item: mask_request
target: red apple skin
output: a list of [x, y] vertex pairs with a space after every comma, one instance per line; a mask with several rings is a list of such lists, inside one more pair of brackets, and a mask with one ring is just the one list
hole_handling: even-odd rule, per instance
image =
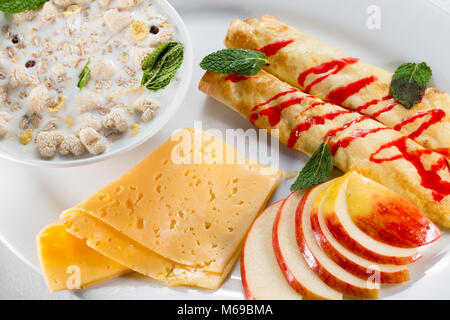
[[256, 299], [252, 294], [249, 288], [246, 275], [244, 264], [244, 260], [245, 258], [244, 256], [245, 242], [241, 252], [240, 267], [241, 275], [241, 279], [243, 287], [244, 294], [246, 298], [246, 299], [251, 300], [256, 300]]
[[362, 288], [354, 286], [337, 278], [322, 266], [310, 250], [303, 235], [302, 216], [305, 204], [311, 192], [310, 190], [301, 200], [298, 206], [295, 220], [297, 237], [297, 242], [301, 253], [312, 270], [329, 286], [341, 292], [346, 295], [356, 297], [362, 298], [377, 299], [379, 296], [379, 290], [375, 289]]
[[418, 209], [397, 194], [392, 194], [389, 196], [383, 196], [374, 195], [372, 202], [372, 210], [367, 214], [361, 214], [361, 211], [355, 214], [350, 214], [352, 220], [360, 229], [374, 239], [392, 246], [404, 248], [416, 248], [434, 242], [441, 236], [441, 232], [433, 222]]
[[[351, 273], [361, 278], [366, 280], [371, 277], [372, 271], [352, 261], [340, 253], [328, 240], [322, 230], [320, 224], [317, 210], [314, 210], [311, 214], [311, 222], [313, 231], [316, 239], [319, 245], [332, 260], [341, 267]], [[404, 270], [395, 272], [380, 272], [380, 283], [387, 284], [396, 284], [405, 282], [411, 279], [408, 270]]]
[[326, 298], [316, 294], [312, 292], [303, 286], [300, 282], [296, 280], [289, 268], [286, 264], [284, 259], [279, 245], [278, 234], [277, 230], [280, 220], [282, 210], [287, 199], [287, 197], [283, 203], [280, 207], [276, 216], [273, 227], [272, 233], [273, 247], [276, 258], [281, 270], [290, 286], [303, 297], [304, 300], [326, 300]]
[[[245, 256], [244, 251], [245, 253], [245, 247], [247, 242], [248, 232], [247, 235], [246, 239], [241, 250], [240, 263], [241, 279], [243, 287], [244, 294], [246, 298], [246, 299], [251, 300], [256, 300], [256, 299], [251, 292], [248, 285], [246, 273], [245, 268]], [[282, 202], [284, 200], [281, 200], [274, 203], [268, 207], [268, 208], [276, 205]], [[252, 225], [249, 229], [249, 231], [251, 230], [257, 218], [256, 218]]]
[[418, 253], [414, 255], [405, 257], [401, 257], [385, 256], [372, 251], [362, 246], [355, 240], [349, 235], [340, 222], [337, 215], [334, 211], [333, 213], [324, 215], [324, 218], [327, 226], [333, 237], [339, 241], [346, 248], [354, 253], [371, 261], [382, 264], [405, 265], [410, 264], [418, 260], [422, 257], [422, 253]]

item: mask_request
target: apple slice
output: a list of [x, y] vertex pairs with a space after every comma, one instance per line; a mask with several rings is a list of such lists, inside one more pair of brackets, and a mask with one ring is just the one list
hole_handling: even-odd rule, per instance
[[416, 261], [423, 256], [415, 249], [401, 248], [388, 245], [383, 242], [377, 241], [358, 228], [353, 222], [348, 213], [346, 197], [346, 190], [349, 174], [346, 174], [330, 187], [327, 200], [323, 208], [323, 218], [328, 229], [333, 236], [339, 243], [350, 251], [366, 259], [377, 263], [384, 264], [405, 265]]
[[290, 285], [306, 299], [342, 299], [342, 294], [327, 285], [312, 271], [299, 251], [296, 240], [295, 225], [295, 215], [299, 202], [303, 195], [297, 191], [286, 198], [278, 212], [273, 227], [273, 247], [277, 261], [286, 279]]
[[278, 211], [282, 203], [278, 202], [269, 207], [256, 219], [248, 233], [241, 254], [241, 274], [244, 291], [246, 298], [252, 300], [275, 300], [279, 299], [286, 300], [301, 300], [302, 296], [295, 291], [288, 283], [284, 277], [279, 267], [273, 250], [272, 241], [272, 230], [274, 221]]
[[311, 226], [311, 212], [315, 206], [319, 208], [322, 202], [326, 201], [327, 188], [316, 187], [306, 194], [300, 202], [297, 209], [295, 220], [295, 225], [298, 245], [303, 256], [311, 269], [329, 286], [341, 292], [345, 295], [364, 298], [378, 298], [379, 294], [379, 283], [370, 283], [358, 277], [347, 271], [334, 262], [321, 248], [316, 241]]
[[[327, 204], [327, 199], [332, 183], [327, 189], [323, 191], [325, 199], [318, 208], [319, 202], [315, 200], [311, 213], [311, 223], [315, 238], [317, 242], [324, 252], [338, 265], [349, 272], [365, 280], [375, 281], [374, 282], [390, 284], [406, 282], [410, 279], [407, 267], [403, 266], [380, 264], [376, 264], [353, 253], [344, 247], [332, 236], [325, 223], [323, 216], [323, 207], [330, 208]], [[340, 181], [334, 180], [338, 183]]]
[[347, 184], [346, 192], [347, 206], [348, 213], [354, 224], [367, 234], [374, 239], [392, 246], [406, 248], [416, 248], [430, 243], [436, 240], [441, 236], [441, 232], [431, 220], [412, 204], [396, 193], [382, 185], [363, 176], [355, 172], [350, 172]]

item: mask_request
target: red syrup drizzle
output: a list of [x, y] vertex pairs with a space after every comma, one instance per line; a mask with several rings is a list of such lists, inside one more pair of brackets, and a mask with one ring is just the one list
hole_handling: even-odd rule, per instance
[[[300, 112], [296, 117], [297, 120], [301, 115], [305, 113], [311, 109], [312, 109], [320, 105], [324, 105], [327, 103], [322, 101], [323, 102], [316, 102], [312, 104], [308, 107]], [[310, 97], [312, 96], [307, 96]]]
[[361, 129], [362, 130], [356, 130], [350, 135], [342, 139], [335, 142], [331, 142], [329, 143], [331, 152], [333, 156], [334, 156], [339, 148], [345, 148], [349, 146], [354, 140], [359, 138], [363, 138], [372, 133], [374, 133], [378, 132], [382, 130], [387, 130], [391, 129], [386, 127], [382, 127], [380, 128], [374, 128], [365, 130]]
[[[311, 68], [300, 74], [298, 78], [298, 83], [306, 92], [310, 92], [313, 86], [324, 80], [331, 75], [340, 72], [345, 66], [353, 64], [359, 61], [359, 59], [353, 58], [344, 58], [330, 61]], [[341, 105], [346, 99], [355, 94], [365, 87], [377, 80], [373, 75], [359, 80], [339, 88], [335, 89], [329, 93], [326, 99], [333, 103]], [[417, 130], [411, 133], [408, 137], [413, 139], [418, 137], [430, 126], [438, 122], [445, 116], [445, 112], [439, 108], [425, 112], [418, 113], [404, 120], [393, 128], [399, 130], [405, 125], [425, 116], [431, 115], [430, 119], [419, 126]], [[355, 109], [358, 112], [367, 114], [363, 111], [372, 106], [384, 101], [392, 99], [391, 95], [380, 99], [375, 99]], [[368, 117], [375, 119], [384, 113], [392, 110], [398, 103], [394, 101]], [[305, 85], [306, 79], [310, 74], [321, 75], [308, 85]], [[444, 148], [441, 153], [449, 158], [450, 151]]]
[[393, 98], [391, 96], [387, 96], [381, 99], [375, 99], [371, 101], [370, 101], [363, 105], [355, 109], [356, 111], [361, 113], [364, 110], [370, 107], [371, 106], [375, 105], [381, 102], [381, 101], [385, 101]]
[[433, 151], [439, 153], [443, 155], [448, 158], [449, 165], [450, 167], [450, 148], [436, 148], [438, 149], [433, 149]]
[[293, 148], [297, 142], [299, 138], [301, 133], [309, 129], [314, 125], [323, 125], [326, 120], [332, 120], [343, 114], [351, 113], [351, 111], [345, 110], [339, 110], [321, 116], [317, 116], [309, 118], [305, 121], [297, 125], [291, 132], [287, 144], [288, 147]]
[[288, 39], [284, 40], [280, 40], [262, 47], [257, 51], [259, 51], [263, 53], [268, 57], [276, 54], [277, 52], [291, 43], [294, 42], [294, 39]]
[[369, 119], [363, 116], [361, 116], [347, 123], [340, 127], [329, 130], [326, 134], [324, 138], [324, 141], [326, 141], [328, 137], [332, 137], [336, 135], [337, 133], [342, 131], [346, 129], [355, 124], [365, 120], [367, 120]]
[[277, 99], [281, 97], [291, 93], [297, 92], [299, 91], [293, 88], [286, 91], [279, 93], [273, 97], [266, 101], [259, 104], [252, 108], [250, 112], [250, 121], [254, 124], [259, 118], [266, 115], [271, 126], [276, 126], [280, 122], [281, 118], [281, 111], [293, 105], [301, 103], [307, 96], [299, 97], [294, 97], [288, 100], [282, 102], [278, 104], [262, 110], [258, 112], [257, 111], [260, 107], [264, 106]]
[[413, 139], [419, 136], [427, 129], [432, 125], [438, 122], [446, 116], [445, 112], [440, 109], [434, 109], [423, 112], [419, 112], [405, 119], [400, 123], [395, 126], [394, 129], [399, 131], [404, 126], [415, 121], [417, 119], [425, 117], [430, 116], [429, 120], [424, 122], [420, 125], [418, 129], [408, 135], [409, 138]]
[[[415, 167], [421, 179], [421, 185], [426, 188], [432, 190], [433, 197], [435, 201], [441, 201], [442, 199], [450, 194], [450, 182], [445, 181], [439, 176], [438, 171], [448, 169], [446, 158], [442, 156], [428, 171], [424, 166], [421, 160], [421, 156], [424, 154], [432, 154], [434, 151], [427, 149], [423, 149], [408, 151], [407, 145], [408, 137], [405, 136], [383, 145], [374, 153], [370, 157], [370, 161], [377, 163], [392, 161], [399, 159], [405, 159]], [[399, 154], [386, 158], [378, 158], [376, 157], [381, 151], [395, 147], [399, 152]]]
[[281, 119], [281, 111], [293, 105], [299, 104], [307, 97], [305, 96], [302, 97], [295, 97], [276, 105], [263, 110], [257, 113], [252, 113], [250, 116], [250, 121], [254, 124], [256, 120], [260, 118], [262, 116], [267, 116], [269, 122], [272, 127], [276, 126], [280, 121]]
[[241, 75], [233, 74], [225, 77], [225, 80], [228, 80], [234, 82], [234, 83], [246, 80], [251, 78], [255, 78], [257, 76], [251, 76]]
[[[359, 61], [359, 59], [353, 58], [342, 58], [344, 59], [339, 59], [324, 63], [318, 66], [313, 67], [305, 71], [299, 75], [298, 80], [299, 85], [307, 92], [310, 92], [313, 86], [322, 81], [332, 74], [336, 74], [341, 71], [344, 67], [348, 65], [353, 64]], [[307, 77], [312, 74], [322, 75], [307, 86], [305, 86], [305, 82]]]
[[370, 117], [375, 119], [381, 115], [382, 114], [391, 111], [397, 104], [398, 106], [398, 102], [394, 101], [395, 102], [390, 103], [380, 110], [376, 112], [371, 115], [370, 116]]
[[343, 105], [341, 104], [350, 97], [357, 93], [362, 89], [366, 87], [378, 79], [374, 76], [363, 78], [359, 80], [341, 87], [337, 88], [330, 92], [326, 98], [326, 100], [339, 105]]
[[260, 107], [266, 105], [275, 100], [281, 97], [290, 93], [297, 92], [298, 90], [294, 88], [292, 88], [290, 89], [277, 94], [268, 100], [259, 104], [252, 108], [251, 112], [255, 111]]

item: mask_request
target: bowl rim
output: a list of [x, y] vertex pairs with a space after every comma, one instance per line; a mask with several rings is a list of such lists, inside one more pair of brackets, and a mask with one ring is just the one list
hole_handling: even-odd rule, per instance
[[108, 151], [100, 155], [92, 156], [87, 158], [62, 160], [28, 159], [15, 156], [0, 150], [0, 158], [22, 164], [39, 167], [52, 168], [62, 168], [82, 166], [95, 163], [106, 160], [132, 150], [146, 142], [156, 134], [175, 116], [186, 96], [191, 83], [193, 71], [193, 62], [194, 60], [192, 42], [185, 24], [182, 18], [173, 6], [166, 0], [152, 0], [152, 3], [156, 3], [163, 14], [168, 16], [172, 24], [177, 28], [178, 34], [178, 38], [183, 42], [184, 48], [184, 57], [182, 73], [178, 74], [181, 79], [179, 87], [174, 90], [174, 97], [168, 106], [173, 106], [169, 112], [156, 123], [153, 128], [132, 142], [109, 152]]

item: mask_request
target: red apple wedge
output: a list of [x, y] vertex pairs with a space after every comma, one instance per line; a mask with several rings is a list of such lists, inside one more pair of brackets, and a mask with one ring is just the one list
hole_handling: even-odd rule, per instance
[[[327, 189], [323, 191], [325, 199], [319, 207], [319, 202], [315, 201], [311, 212], [311, 224], [314, 235], [317, 242], [322, 249], [334, 262], [347, 271], [362, 279], [380, 283], [391, 284], [406, 282], [410, 279], [407, 267], [394, 265], [378, 264], [363, 258], [353, 253], [344, 247], [332, 236], [325, 223], [323, 216], [323, 210], [330, 210], [332, 206], [327, 200], [329, 191], [332, 186], [331, 184]], [[338, 178], [334, 182], [339, 183]]]
[[392, 246], [404, 248], [416, 248], [430, 243], [438, 239], [441, 235], [440, 231], [434, 223], [418, 209], [405, 199], [393, 191], [380, 184], [365, 177], [353, 171], [349, 173], [346, 191], [347, 207], [348, 213], [354, 224], [372, 238]]
[[379, 294], [379, 284], [366, 281], [356, 276], [342, 268], [331, 259], [317, 243], [311, 225], [311, 212], [314, 207], [320, 207], [321, 203], [326, 200], [327, 188], [320, 186], [313, 189], [304, 196], [298, 205], [295, 220], [295, 224], [297, 241], [300, 251], [311, 270], [315, 272], [320, 279], [329, 286], [343, 293], [344, 295], [363, 298], [378, 298]]
[[331, 186], [327, 197], [326, 210], [323, 211], [323, 218], [328, 229], [333, 236], [339, 243], [350, 251], [366, 259], [377, 263], [384, 264], [405, 265], [416, 261], [423, 256], [415, 249], [403, 248], [395, 247], [373, 239], [354, 224], [348, 213], [347, 207], [346, 190], [349, 174], [346, 174]]
[[298, 293], [289, 285], [279, 267], [273, 250], [272, 241], [272, 231], [275, 218], [282, 203], [278, 202], [269, 207], [256, 219], [248, 233], [241, 254], [241, 274], [244, 293], [247, 299], [254, 300], [301, 300], [302, 296]]
[[299, 251], [296, 240], [295, 225], [295, 216], [298, 205], [303, 195], [298, 191], [290, 194], [284, 201], [276, 216], [273, 227], [272, 233], [273, 247], [277, 261], [286, 279], [291, 286], [296, 291], [302, 295], [304, 299], [333, 299], [335, 300], [342, 299], [342, 294], [324, 283], [309, 267], [305, 260]]

